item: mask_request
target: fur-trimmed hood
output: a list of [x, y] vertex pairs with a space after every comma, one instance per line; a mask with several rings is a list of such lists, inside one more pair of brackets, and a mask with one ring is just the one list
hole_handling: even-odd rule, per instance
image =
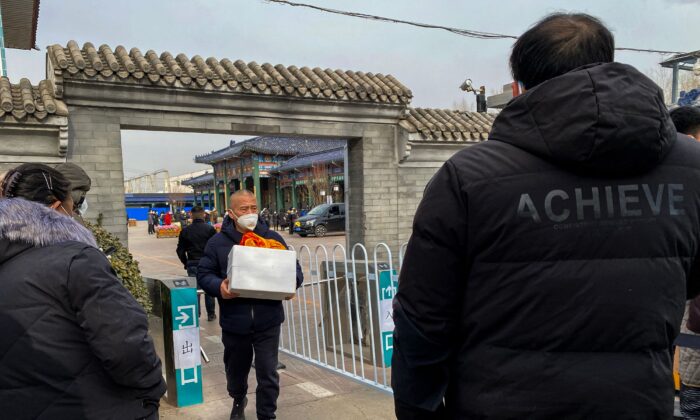
[[97, 248], [94, 236], [89, 230], [73, 219], [39, 203], [29, 201], [19, 198], [12, 198], [8, 199], [0, 199], [0, 265], [7, 260], [28, 247], [44, 247], [70, 241], [81, 242]]

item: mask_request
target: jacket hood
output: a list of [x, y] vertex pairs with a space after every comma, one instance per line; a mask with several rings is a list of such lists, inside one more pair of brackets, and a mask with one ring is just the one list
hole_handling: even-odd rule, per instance
[[[225, 215], [222, 223], [221, 232], [223, 233], [236, 243], [240, 242], [242, 238], [242, 234], [235, 228], [235, 222], [227, 215]], [[264, 237], [269, 230], [268, 226], [262, 219], [258, 218], [258, 222], [253, 232]]]
[[513, 99], [496, 118], [489, 139], [508, 143], [548, 160], [571, 171], [584, 172], [589, 175], [628, 175], [646, 172], [661, 162], [676, 140], [676, 131], [664, 103], [662, 91], [655, 83], [631, 66], [618, 63], [605, 63], [588, 65], [547, 81]]
[[94, 237], [89, 230], [73, 219], [39, 203], [29, 201], [19, 198], [12, 198], [8, 199], [0, 199], [0, 265], [17, 254], [31, 247], [44, 247], [70, 241], [81, 242], [97, 248]]

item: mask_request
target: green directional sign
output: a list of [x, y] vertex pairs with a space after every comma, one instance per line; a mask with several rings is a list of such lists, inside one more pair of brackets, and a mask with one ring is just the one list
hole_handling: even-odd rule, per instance
[[171, 289], [171, 311], [173, 331], [173, 356], [175, 368], [175, 377], [177, 384], [177, 403], [179, 407], [203, 403], [201, 359], [196, 287], [180, 287], [176, 284], [176, 288]]
[[395, 270], [388, 270], [388, 264], [378, 264], [379, 274], [379, 285], [380, 291], [379, 302], [381, 341], [385, 364], [386, 367], [390, 367], [393, 353], [393, 334], [394, 326], [392, 306], [392, 301], [396, 293], [398, 285], [398, 277]]

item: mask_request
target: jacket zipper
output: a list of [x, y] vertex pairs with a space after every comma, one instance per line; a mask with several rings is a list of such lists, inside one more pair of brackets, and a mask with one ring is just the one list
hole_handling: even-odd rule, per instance
[[254, 322], [254, 306], [255, 305], [251, 304], [251, 321], [252, 321], [251, 325], [251, 329], [253, 329], [253, 325], [252, 325]]

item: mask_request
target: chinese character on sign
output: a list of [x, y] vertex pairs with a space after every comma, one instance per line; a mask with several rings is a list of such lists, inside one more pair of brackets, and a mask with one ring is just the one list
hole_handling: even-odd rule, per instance
[[193, 351], [193, 344], [186, 340], [182, 347], [182, 354], [192, 353]]

